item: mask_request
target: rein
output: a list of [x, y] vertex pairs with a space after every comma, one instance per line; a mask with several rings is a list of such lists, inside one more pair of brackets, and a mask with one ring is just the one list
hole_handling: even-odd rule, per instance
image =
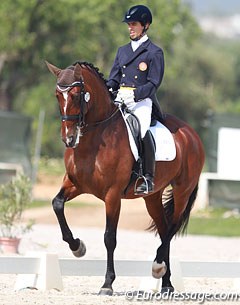
[[88, 128], [87, 130], [79, 132], [81, 136], [91, 129], [96, 127], [107, 122], [111, 119], [118, 113], [119, 109], [119, 107], [116, 108], [110, 115], [110, 116], [103, 120], [88, 124], [85, 123], [85, 108], [90, 98], [90, 94], [87, 92], [85, 92], [84, 83], [83, 79], [75, 82], [71, 84], [66, 84], [68, 85], [57, 83], [57, 89], [61, 92], [67, 92], [73, 88], [76, 87], [80, 87], [80, 107], [81, 111], [79, 114], [71, 115], [62, 115], [61, 113], [61, 120], [64, 121], [73, 121], [78, 120], [78, 125], [80, 129], [80, 130], [84, 128]]
[[101, 121], [95, 122], [90, 124], [86, 124], [84, 127], [89, 129], [86, 130], [81, 132], [81, 136], [82, 135], [89, 131], [89, 130], [94, 128], [98, 126], [99, 125], [103, 124], [107, 122], [115, 116], [119, 111], [119, 107], [117, 107], [111, 114], [110, 116], [105, 119]]

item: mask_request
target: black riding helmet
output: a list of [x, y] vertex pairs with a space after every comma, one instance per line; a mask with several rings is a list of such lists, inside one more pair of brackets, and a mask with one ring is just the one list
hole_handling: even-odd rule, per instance
[[132, 7], [127, 11], [123, 20], [123, 22], [127, 22], [125, 23], [137, 21], [141, 23], [144, 27], [147, 23], [151, 24], [152, 22], [152, 15], [150, 10], [146, 6], [142, 5], [137, 5]]

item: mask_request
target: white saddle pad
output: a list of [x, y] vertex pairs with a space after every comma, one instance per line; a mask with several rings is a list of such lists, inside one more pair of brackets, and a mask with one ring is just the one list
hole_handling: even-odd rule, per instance
[[[155, 125], [156, 126], [150, 127], [150, 129], [155, 140], [156, 146], [155, 160], [158, 161], [171, 161], [175, 159], [176, 155], [176, 148], [175, 143], [173, 137], [171, 133], [164, 125], [159, 122]], [[130, 145], [135, 160], [138, 160], [139, 155], [138, 154], [138, 150], [131, 132], [125, 117], [123, 113], [122, 114], [127, 127]]]

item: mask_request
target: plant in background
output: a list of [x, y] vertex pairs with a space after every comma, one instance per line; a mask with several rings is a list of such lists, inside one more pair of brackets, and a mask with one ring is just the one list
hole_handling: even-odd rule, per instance
[[26, 224], [22, 222], [22, 214], [25, 209], [29, 206], [32, 200], [31, 191], [31, 181], [26, 175], [21, 174], [12, 178], [12, 180], [6, 184], [0, 185], [0, 236], [4, 237], [15, 238], [19, 238], [22, 234], [26, 233], [31, 230], [33, 224], [33, 220], [29, 220]]

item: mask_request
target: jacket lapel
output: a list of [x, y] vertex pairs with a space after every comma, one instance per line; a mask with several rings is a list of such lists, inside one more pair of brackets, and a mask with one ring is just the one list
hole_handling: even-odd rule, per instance
[[150, 43], [150, 41], [149, 39], [145, 42], [134, 52], [133, 51], [130, 42], [127, 46], [125, 51], [126, 56], [124, 56], [124, 58], [122, 62], [124, 65], [128, 65], [130, 63], [137, 57], [142, 53], [147, 51], [147, 49]]

